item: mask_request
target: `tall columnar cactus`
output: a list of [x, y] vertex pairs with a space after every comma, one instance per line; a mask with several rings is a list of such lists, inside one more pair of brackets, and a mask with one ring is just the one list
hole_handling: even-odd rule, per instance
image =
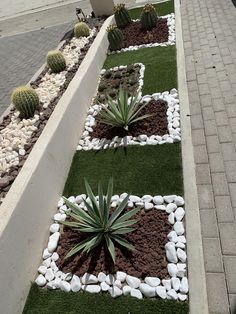
[[74, 27], [74, 31], [75, 37], [79, 38], [82, 37], [88, 37], [90, 34], [90, 29], [88, 25], [84, 22], [81, 22], [77, 23]]
[[62, 71], [65, 70], [66, 66], [66, 62], [65, 58], [62, 53], [58, 50], [51, 50], [53, 51], [49, 51], [47, 55], [47, 59], [46, 59], [48, 67], [53, 71], [51, 72], [58, 73]]
[[25, 119], [30, 118], [34, 116], [35, 110], [39, 108], [39, 98], [37, 94], [34, 89], [28, 86], [20, 86], [13, 91], [11, 98], [12, 102], [15, 107], [20, 113], [20, 117], [25, 118]]
[[144, 30], [148, 30], [153, 28], [156, 26], [158, 18], [155, 8], [152, 4], [146, 4], [143, 9], [140, 20], [141, 22], [141, 28]]
[[118, 27], [119, 28], [123, 28], [131, 24], [132, 21], [128, 11], [125, 6], [125, 4], [119, 4], [115, 6], [114, 5], [115, 16], [115, 20]]
[[116, 25], [111, 25], [111, 26], [107, 28], [109, 44], [110, 44], [110, 49], [113, 50], [117, 50], [121, 49], [123, 41], [123, 34], [119, 28], [118, 29]]

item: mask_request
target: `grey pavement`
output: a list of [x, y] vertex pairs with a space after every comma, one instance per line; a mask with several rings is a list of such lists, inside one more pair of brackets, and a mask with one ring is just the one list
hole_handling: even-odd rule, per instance
[[221, 314], [236, 313], [236, 10], [231, 0], [181, 0], [181, 8], [188, 88], [189, 94], [192, 132], [196, 169], [196, 173], [201, 221], [209, 307], [209, 312]]

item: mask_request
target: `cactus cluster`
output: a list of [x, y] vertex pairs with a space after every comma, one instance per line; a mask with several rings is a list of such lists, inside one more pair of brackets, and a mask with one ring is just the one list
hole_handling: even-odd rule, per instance
[[125, 6], [125, 4], [119, 4], [115, 6], [114, 5], [115, 19], [116, 23], [118, 27], [119, 28], [123, 28], [131, 24], [132, 21], [128, 11]]
[[84, 37], [88, 37], [90, 34], [90, 29], [88, 25], [84, 22], [81, 22], [77, 23], [74, 27], [74, 34], [76, 38]]
[[118, 50], [122, 48], [123, 38], [123, 34], [119, 28], [115, 25], [112, 25], [107, 28], [109, 44], [110, 44], [110, 50], [115, 51], [113, 50]]
[[48, 52], [46, 60], [47, 62], [48, 67], [51, 69], [53, 73], [58, 73], [64, 70], [65, 70], [66, 66], [66, 62], [65, 58], [62, 53], [58, 50], [53, 50]]
[[39, 103], [39, 98], [37, 94], [34, 89], [28, 86], [20, 86], [13, 91], [11, 98], [12, 102], [15, 107], [20, 113], [20, 117], [23, 118], [27, 119], [33, 117], [35, 112], [39, 107], [40, 101]]
[[144, 30], [148, 30], [153, 28], [156, 26], [158, 18], [158, 16], [154, 6], [151, 4], [146, 4], [143, 9], [140, 20], [141, 22], [141, 29]]

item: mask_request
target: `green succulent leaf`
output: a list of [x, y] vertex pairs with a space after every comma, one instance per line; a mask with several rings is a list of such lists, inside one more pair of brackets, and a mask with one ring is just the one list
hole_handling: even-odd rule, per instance
[[135, 249], [133, 245], [131, 244], [126, 240], [122, 238], [118, 235], [111, 235], [112, 240], [113, 239], [122, 246], [130, 250], [134, 250]]
[[110, 237], [106, 234], [105, 233], [105, 238], [107, 246], [108, 249], [114, 263], [115, 263], [115, 258], [116, 256], [115, 251], [115, 247], [111, 239], [111, 235]]

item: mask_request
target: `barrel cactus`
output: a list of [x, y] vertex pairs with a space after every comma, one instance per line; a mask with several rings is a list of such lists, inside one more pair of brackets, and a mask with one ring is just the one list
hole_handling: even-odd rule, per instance
[[125, 4], [119, 4], [114, 7], [115, 15], [115, 19], [116, 23], [119, 28], [123, 28], [131, 24], [132, 21], [128, 11], [125, 6]]
[[79, 38], [82, 37], [88, 37], [90, 34], [90, 29], [86, 23], [84, 22], [81, 22], [77, 23], [74, 27], [74, 31], [75, 37]]
[[33, 117], [35, 112], [39, 107], [40, 101], [39, 103], [39, 98], [37, 94], [34, 89], [28, 86], [20, 86], [13, 91], [11, 98], [12, 102], [15, 107], [20, 113], [20, 117], [23, 118], [27, 119]]
[[58, 73], [64, 70], [65, 70], [66, 66], [66, 62], [65, 58], [62, 53], [58, 50], [51, 50], [53, 51], [49, 51], [47, 55], [47, 63], [48, 67], [52, 70], [53, 73]]
[[119, 28], [118, 29], [116, 25], [111, 25], [111, 26], [107, 28], [109, 44], [110, 44], [110, 49], [113, 50], [117, 50], [121, 49], [123, 41], [123, 34]]
[[143, 9], [140, 20], [141, 22], [141, 28], [144, 30], [148, 30], [153, 28], [156, 26], [158, 18], [157, 13], [154, 6], [151, 4], [146, 4]]

